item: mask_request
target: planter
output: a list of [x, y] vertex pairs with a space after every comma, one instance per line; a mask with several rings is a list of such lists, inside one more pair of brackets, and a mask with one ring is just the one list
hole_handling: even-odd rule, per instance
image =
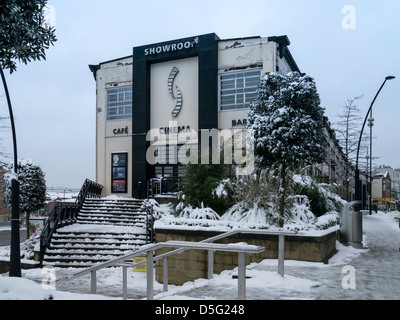
[[[304, 234], [285, 236], [285, 260], [295, 260], [327, 263], [328, 259], [336, 252], [336, 247], [337, 231], [332, 229], [331, 230], [316, 232], [310, 235]], [[187, 250], [185, 252], [168, 257], [169, 284], [181, 285], [189, 281], [193, 281], [200, 278], [207, 278], [208, 256], [207, 251], [193, 250]], [[278, 259], [278, 235], [238, 234], [237, 235], [222, 239], [215, 243], [231, 243], [244, 242], [251, 245], [263, 246], [267, 249], [262, 253], [246, 255], [246, 265], [254, 262], [258, 263], [265, 259]], [[155, 230], [156, 238], [156, 242], [163, 242], [172, 240], [198, 242], [223, 233], [223, 232], [187, 229], [164, 228]], [[220, 273], [225, 270], [231, 270], [238, 266], [237, 254], [226, 252], [216, 252], [214, 258], [214, 273]], [[163, 262], [160, 260], [156, 262], [156, 281], [163, 282]], [[157, 255], [170, 251], [169, 249], [157, 250]]]

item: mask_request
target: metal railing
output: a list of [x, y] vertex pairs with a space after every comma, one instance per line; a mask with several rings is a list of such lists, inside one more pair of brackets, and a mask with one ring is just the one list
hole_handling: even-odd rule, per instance
[[76, 202], [76, 203], [80, 209], [81, 208], [85, 200], [85, 199], [92, 198], [100, 198], [100, 197], [102, 193], [103, 186], [95, 182], [88, 179], [86, 179], [78, 195]]
[[84, 202], [86, 198], [100, 198], [102, 190], [102, 186], [88, 179], [86, 179], [75, 202], [57, 202], [54, 208], [50, 214], [48, 219], [45, 224], [40, 237], [40, 265], [42, 265], [46, 250], [47, 250], [50, 245], [53, 234], [60, 228], [76, 223], [77, 218], [78, 214], [81, 209]]
[[[245, 253], [258, 253], [264, 251], [265, 248], [252, 245], [239, 244], [214, 244], [213, 242], [228, 237], [241, 234], [275, 235], [279, 237], [278, 246], [278, 272], [283, 278], [284, 274], [284, 255], [285, 237], [297, 234], [295, 231], [273, 231], [245, 229], [237, 229], [204, 240], [199, 242], [183, 242], [171, 241], [154, 244], [145, 245], [142, 248], [131, 253], [77, 272], [69, 276], [56, 280], [59, 281], [81, 276], [90, 273], [91, 275], [91, 294], [97, 294], [97, 281], [96, 272], [101, 269], [116, 266], [123, 266], [123, 299], [127, 300], [127, 267], [131, 268], [145, 264], [147, 264], [147, 299], [151, 301], [154, 297], [154, 283], [153, 266], [154, 262], [163, 259], [163, 292], [168, 291], [168, 265], [167, 258], [172, 255], [181, 253], [189, 249], [208, 250], [208, 279], [213, 279], [214, 261], [214, 251], [234, 251], [240, 247], [238, 259], [238, 296], [239, 300], [244, 300], [246, 296], [245, 276], [246, 272], [245, 263]], [[164, 247], [177, 248], [177, 249], [154, 257], [153, 252]], [[133, 257], [142, 256], [146, 254], [147, 258], [142, 261], [134, 263], [132, 261]]]
[[[97, 281], [96, 272], [101, 269], [113, 266], [123, 266], [123, 299], [127, 300], [127, 268], [140, 264], [147, 263], [147, 300], [154, 300], [154, 272], [153, 267], [154, 263], [157, 259], [153, 256], [155, 251], [164, 248], [177, 248], [187, 250], [187, 249], [219, 251], [236, 252], [238, 253], [238, 299], [243, 301], [246, 297], [246, 274], [245, 255], [252, 253], [259, 253], [265, 250], [265, 247], [243, 244], [224, 244], [206, 243], [178, 241], [170, 241], [154, 244], [146, 245], [133, 253], [115, 259], [73, 274], [73, 277], [81, 276], [90, 272], [91, 274], [91, 294], [97, 294]], [[145, 255], [147, 256], [146, 261], [144, 262], [134, 264], [128, 263], [124, 263], [125, 260], [132, 259], [135, 257]], [[66, 277], [59, 280], [69, 279], [72, 277]]]
[[154, 224], [154, 211], [153, 206], [149, 205], [145, 205], [144, 208], [144, 209], [146, 212], [146, 222], [145, 220], [146, 226], [146, 244], [153, 243], [154, 243], [155, 239]]

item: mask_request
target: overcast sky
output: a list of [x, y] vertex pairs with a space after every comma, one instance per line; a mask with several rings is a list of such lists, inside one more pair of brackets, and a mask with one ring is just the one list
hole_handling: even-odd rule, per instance
[[[322, 104], [330, 121], [335, 122], [346, 100], [361, 95], [365, 95], [359, 104], [363, 118], [379, 88], [387, 75], [394, 75], [399, 77], [387, 83], [374, 106], [374, 135], [373, 152], [379, 159], [377, 163], [400, 168], [399, 130], [400, 126], [400, 47], [399, 43], [400, 33], [400, 1], [340, 0], [201, 0], [106, 1], [100, 0], [51, 0], [47, 3], [55, 8], [57, 42], [47, 53], [47, 61], [33, 62], [28, 65], [19, 64], [17, 72], [11, 75], [6, 73], [11, 94], [16, 121], [19, 157], [31, 159], [39, 164], [46, 173], [47, 186], [80, 187], [86, 178], [95, 179], [95, 116], [96, 102], [95, 81], [87, 65], [131, 55], [133, 46], [142, 45], [214, 32], [222, 39], [239, 37], [287, 35], [291, 41], [290, 50], [301, 71], [313, 77], [316, 81]], [[7, 130], [1, 133], [2, 143], [12, 155], [11, 132]], [[0, 99], [0, 116], [7, 116], [9, 112], [3, 95]]]

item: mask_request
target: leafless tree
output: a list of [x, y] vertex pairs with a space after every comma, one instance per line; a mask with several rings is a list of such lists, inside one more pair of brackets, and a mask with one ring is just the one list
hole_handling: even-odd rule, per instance
[[[347, 197], [349, 197], [349, 182], [353, 177], [353, 170], [352, 169], [355, 165], [358, 145], [363, 118], [362, 110], [357, 103], [364, 97], [361, 95], [347, 100], [343, 106], [342, 113], [337, 115], [339, 120], [335, 123], [337, 138], [345, 156], [348, 160], [345, 165], [343, 172]], [[367, 160], [369, 133], [364, 130], [359, 155], [359, 163], [362, 164]]]

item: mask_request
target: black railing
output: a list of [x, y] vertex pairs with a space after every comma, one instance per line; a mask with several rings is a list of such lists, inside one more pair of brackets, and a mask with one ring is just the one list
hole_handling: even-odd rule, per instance
[[78, 195], [76, 202], [78, 205], [80, 210], [86, 198], [100, 198], [102, 192], [103, 186], [99, 184], [88, 179], [86, 179]]
[[86, 179], [75, 202], [57, 202], [43, 228], [40, 239], [40, 264], [42, 265], [46, 250], [49, 248], [53, 234], [60, 228], [76, 223], [78, 214], [86, 198], [100, 198], [103, 187], [95, 182], [88, 179]]
[[150, 204], [145, 207], [146, 213], [146, 244], [153, 243], [155, 242], [154, 221], [154, 210], [152, 205]]

